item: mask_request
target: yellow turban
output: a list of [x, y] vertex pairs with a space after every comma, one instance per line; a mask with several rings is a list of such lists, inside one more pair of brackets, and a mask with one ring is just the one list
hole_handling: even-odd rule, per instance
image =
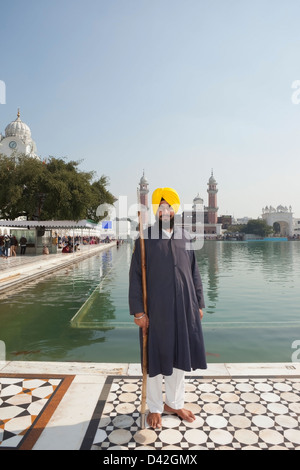
[[156, 216], [157, 211], [162, 199], [164, 199], [173, 209], [176, 214], [178, 210], [180, 205], [180, 199], [178, 194], [174, 189], [165, 187], [167, 188], [158, 188], [153, 192], [152, 199], [152, 204], [154, 213]]

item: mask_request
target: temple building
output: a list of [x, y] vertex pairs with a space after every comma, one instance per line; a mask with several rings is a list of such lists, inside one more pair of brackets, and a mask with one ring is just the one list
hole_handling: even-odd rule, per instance
[[[204, 235], [207, 238], [215, 238], [221, 235], [222, 225], [218, 219], [218, 214], [217, 195], [218, 191], [217, 186], [217, 182], [212, 171], [208, 182], [207, 194], [208, 192], [208, 205], [204, 207], [204, 202], [198, 193], [190, 205], [182, 203], [181, 210], [175, 217], [175, 225], [181, 225], [189, 232], [196, 237]], [[149, 215], [149, 203], [148, 199], [149, 191], [149, 183], [143, 171], [137, 190], [138, 194], [138, 201], [145, 210], [142, 211], [143, 223], [144, 228], [147, 226], [151, 218]], [[188, 205], [190, 208], [186, 209]]]
[[275, 208], [271, 206], [267, 206], [262, 209], [262, 219], [266, 221], [269, 226], [273, 227], [274, 233], [279, 236], [286, 237], [291, 237], [295, 234], [297, 234], [295, 230], [295, 224], [293, 216], [292, 208], [291, 206], [287, 207], [282, 205], [280, 205]]
[[145, 173], [143, 170], [143, 174], [140, 180], [139, 185], [137, 190], [138, 192], [138, 199], [139, 203], [141, 206], [141, 213], [143, 225], [144, 228], [146, 228], [149, 222], [149, 200], [148, 202], [149, 188], [148, 190], [149, 184], [147, 178], [145, 177]]
[[35, 158], [39, 158], [37, 154], [37, 149], [36, 144], [31, 135], [31, 131], [28, 125], [23, 122], [20, 117], [20, 112], [18, 109], [17, 118], [6, 126], [4, 135], [0, 134], [0, 154], [3, 154], [9, 157], [13, 155], [24, 154], [31, 157]]
[[192, 210], [184, 210], [181, 216], [177, 217], [177, 224], [181, 223], [187, 231], [196, 237], [204, 235], [205, 238], [215, 238], [221, 235], [222, 225], [218, 219], [217, 192], [218, 194], [217, 184], [212, 171], [208, 183], [207, 182], [208, 187], [207, 191], [208, 195], [208, 205], [204, 206], [204, 201], [199, 194], [193, 199]]
[[208, 182], [208, 187], [207, 191], [208, 195], [208, 206], [204, 210], [204, 235], [221, 235], [222, 224], [218, 222], [218, 215], [217, 194], [218, 192], [216, 178], [215, 180], [212, 169], [211, 175]]

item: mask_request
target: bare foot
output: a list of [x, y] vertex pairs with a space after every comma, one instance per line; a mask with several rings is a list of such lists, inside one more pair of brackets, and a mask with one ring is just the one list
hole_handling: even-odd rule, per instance
[[147, 421], [148, 425], [154, 429], [159, 428], [161, 428], [162, 424], [161, 415], [160, 413], [149, 413], [147, 416]]
[[182, 419], [187, 421], [190, 422], [194, 421], [196, 419], [193, 413], [189, 410], [184, 408], [180, 409], [174, 409], [165, 404], [164, 406], [164, 410], [167, 412], [171, 413], [176, 414]]

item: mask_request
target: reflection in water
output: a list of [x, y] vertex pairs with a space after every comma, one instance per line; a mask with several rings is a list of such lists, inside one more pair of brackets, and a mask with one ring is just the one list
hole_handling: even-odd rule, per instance
[[[300, 285], [300, 266], [299, 262], [300, 252], [300, 244], [296, 242], [251, 242], [247, 243], [221, 242], [207, 242], [202, 250], [197, 253], [197, 260], [205, 287], [206, 301], [206, 312], [218, 316], [222, 305], [218, 302], [220, 294], [227, 302], [231, 297], [231, 303], [235, 303], [233, 299], [239, 299], [239, 309], [250, 308], [253, 315], [253, 304], [248, 304], [249, 298], [256, 296], [257, 300], [255, 304], [262, 313], [268, 303], [277, 304], [280, 309], [283, 305], [281, 295], [286, 296], [289, 305], [296, 306], [296, 298], [290, 298], [288, 290], [299, 289]], [[268, 320], [272, 322], [272, 317], [268, 315]], [[295, 312], [292, 308], [291, 312], [293, 317]], [[274, 286], [268, 284], [275, 284]]]
[[219, 273], [219, 269], [218, 264], [220, 260], [221, 256], [222, 244], [216, 244], [213, 242], [205, 242], [203, 249], [196, 252], [197, 260], [201, 274], [203, 283], [205, 287], [204, 290], [206, 307], [204, 311], [208, 314], [212, 314], [216, 311], [217, 305], [218, 295]]
[[250, 242], [246, 243], [234, 242], [207, 242], [202, 250], [197, 253], [197, 259], [205, 287], [206, 303], [205, 316], [203, 322], [207, 349], [216, 353], [220, 353], [220, 360], [233, 362], [248, 361], [252, 362], [259, 361], [271, 362], [276, 361], [290, 361], [292, 353], [291, 346], [293, 340], [300, 338], [300, 318], [299, 314], [300, 292], [300, 242]]
[[[133, 246], [125, 244], [118, 249], [114, 247], [93, 257], [58, 272], [39, 281], [28, 284], [0, 301], [0, 339], [6, 343], [7, 360], [81, 361], [104, 362], [139, 362], [138, 329], [129, 314], [128, 305], [128, 274]], [[291, 344], [296, 340], [300, 340], [300, 242], [208, 242], [196, 254], [204, 286], [206, 307], [203, 322], [204, 335], [209, 362], [290, 362], [293, 351]]]
[[115, 328], [111, 325], [111, 321], [115, 320], [115, 307], [111, 299], [111, 288], [114, 284], [118, 267], [118, 260], [113, 260], [113, 253], [111, 249], [102, 253], [99, 265], [99, 277], [100, 281], [94, 290], [90, 295], [86, 301], [71, 320], [71, 326], [79, 328], [91, 328], [98, 329], [101, 331], [109, 330]]
[[[7, 297], [0, 300], [0, 337], [6, 344], [7, 359], [57, 361], [91, 361], [114, 362], [120, 354], [119, 347], [126, 350], [126, 342], [129, 338], [119, 326], [120, 319], [131, 323], [128, 312], [127, 301], [128, 282], [127, 277], [127, 250], [131, 248], [124, 245], [120, 249], [112, 248], [77, 264], [67, 269], [62, 269], [54, 275], [46, 277], [38, 282], [32, 282]], [[72, 328], [70, 323], [72, 319], [93, 293], [97, 294], [95, 305], [86, 321], [91, 323], [88, 328], [80, 329]], [[131, 329], [132, 340], [127, 348], [127, 359], [133, 360], [138, 353], [138, 345], [136, 341], [137, 329]]]

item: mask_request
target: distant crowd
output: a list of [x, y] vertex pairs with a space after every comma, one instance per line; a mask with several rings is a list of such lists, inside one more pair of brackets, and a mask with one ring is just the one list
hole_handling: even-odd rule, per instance
[[77, 236], [73, 237], [69, 236], [65, 236], [61, 237], [59, 235], [58, 240], [58, 249], [62, 249], [62, 253], [71, 253], [80, 250], [80, 244], [85, 245], [91, 245], [98, 244], [102, 242], [100, 238], [98, 237], [81, 237]]
[[[57, 236], [52, 239], [52, 243], [54, 243], [58, 248], [62, 250], [62, 253], [71, 253], [80, 250], [80, 245], [94, 245], [102, 243], [109, 243], [111, 240], [107, 237], [106, 239], [102, 240], [98, 237], [93, 236], [91, 237], [86, 236], [82, 237], [77, 236], [73, 238], [74, 237], [68, 236]], [[0, 235], [0, 257], [6, 259], [17, 255], [17, 252], [24, 256], [26, 252], [27, 242], [26, 237], [22, 236], [18, 241], [15, 235]], [[49, 249], [47, 246], [43, 246], [43, 254], [49, 254]], [[20, 247], [20, 250], [17, 248]]]
[[17, 254], [17, 249], [19, 245], [20, 247], [20, 254], [24, 256], [26, 252], [27, 240], [26, 238], [22, 236], [19, 241], [18, 241], [14, 235], [11, 236], [7, 235], [3, 235], [5, 236], [0, 236], [0, 255], [1, 257], [6, 259], [11, 256], [16, 256]]

